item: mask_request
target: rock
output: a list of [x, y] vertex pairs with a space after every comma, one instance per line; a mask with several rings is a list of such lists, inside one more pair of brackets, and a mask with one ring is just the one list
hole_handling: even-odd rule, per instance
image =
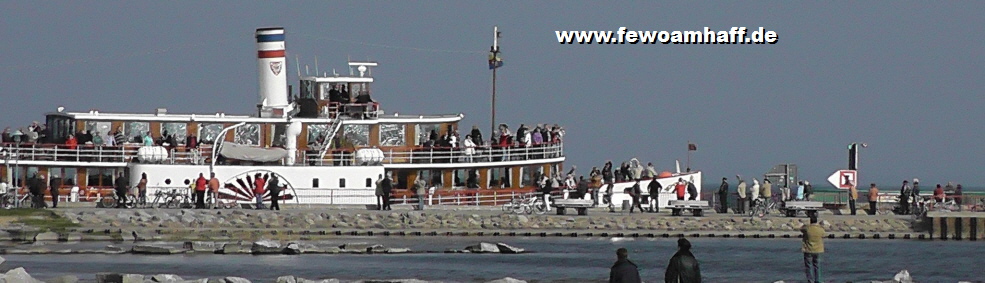
[[913, 280], [908, 271], [909, 270], [902, 270], [896, 274], [893, 278], [894, 282], [903, 283], [911, 283], [914, 281]]
[[58, 234], [53, 232], [46, 232], [38, 234], [34, 237], [34, 241], [37, 242], [54, 242], [58, 241]]
[[470, 252], [473, 253], [498, 253], [500, 252], [499, 247], [495, 244], [487, 243], [483, 242], [479, 244], [466, 247], [465, 250]]
[[1, 255], [0, 257], [0, 264], [2, 264], [6, 261], [5, 260]]
[[133, 246], [132, 251], [135, 254], [176, 254], [185, 252], [186, 250], [176, 247], [169, 246], [162, 244], [139, 244]]
[[225, 254], [247, 254], [252, 253], [252, 243], [242, 241], [239, 242], [227, 243], [222, 246], [222, 249], [220, 249], [220, 253]]
[[210, 280], [207, 278], [200, 278], [202, 279], [190, 280], [185, 280], [178, 283], [209, 283]]
[[82, 235], [79, 233], [71, 233], [67, 235], [66, 240], [66, 241], [71, 242], [78, 242], [82, 240]]
[[256, 254], [280, 254], [285, 250], [281, 247], [279, 242], [271, 240], [261, 240], [253, 243], [251, 247], [251, 253]]
[[500, 253], [509, 254], [514, 254], [523, 253], [525, 250], [522, 248], [514, 247], [504, 243], [497, 243], [497, 249], [498, 247]]
[[104, 251], [104, 253], [109, 254], [121, 254], [126, 252], [126, 250], [121, 247], [116, 246], [112, 245], [107, 245]]
[[184, 281], [181, 277], [173, 274], [159, 274], [151, 277], [151, 280], [155, 282], [169, 283], [173, 283], [177, 282]]
[[368, 252], [372, 250], [383, 250], [383, 245], [364, 243], [366, 242], [361, 242], [357, 243], [347, 243], [339, 247], [345, 252], [350, 252], [363, 253]]
[[[292, 255], [303, 254], [302, 249], [298, 243], [292, 242], [291, 241], [282, 251], [286, 254]], [[280, 282], [280, 278], [278, 278], [278, 282]]]
[[125, 274], [123, 275], [122, 276], [122, 283], [143, 283], [144, 281], [144, 275], [138, 274]]
[[78, 277], [70, 275], [66, 275], [64, 276], [60, 276], [55, 278], [48, 281], [50, 283], [75, 283], [79, 282], [79, 281]]
[[503, 278], [490, 281], [486, 282], [487, 283], [526, 283], [527, 281], [517, 279], [509, 277], [505, 277], [507, 278]]
[[388, 248], [384, 250], [384, 253], [391, 254], [404, 253], [408, 253], [412, 251], [408, 248]]
[[212, 242], [198, 241], [189, 241], [184, 243], [184, 249], [190, 250], [194, 252], [209, 253], [214, 253], [218, 250], [216, 243]]
[[277, 278], [276, 281], [278, 283], [297, 283], [297, 281], [295, 277], [293, 276], [287, 275], [289, 276], [282, 276]]
[[5, 282], [12, 283], [37, 283], [42, 281], [35, 279], [29, 274], [26, 271], [23, 267], [17, 267], [19, 268], [12, 269], [3, 274], [3, 278]]
[[97, 283], [122, 283], [122, 280], [123, 276], [118, 273], [114, 273], [102, 272], [95, 275]]
[[250, 283], [252, 282], [244, 278], [238, 277], [226, 277], [223, 279], [225, 283]]
[[312, 280], [301, 278], [297, 278], [297, 283], [337, 283], [341, 282], [337, 279], [325, 279], [318, 281], [320, 280]]

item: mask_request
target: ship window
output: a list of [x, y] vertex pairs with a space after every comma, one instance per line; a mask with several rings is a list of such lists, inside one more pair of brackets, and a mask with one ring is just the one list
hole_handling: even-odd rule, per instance
[[369, 125], [343, 125], [343, 135], [345, 142], [352, 146], [365, 146], [369, 145]]
[[521, 187], [537, 187], [543, 173], [543, 166], [537, 165], [532, 166], [526, 166], [522, 168], [521, 177]]
[[381, 124], [380, 127], [379, 144], [382, 146], [401, 146], [405, 145], [405, 131], [404, 125], [400, 124]]
[[346, 184], [345, 178], [340, 178], [339, 181], [339, 188], [345, 188]]
[[308, 145], [320, 145], [327, 144], [324, 139], [326, 139], [329, 132], [329, 124], [307, 124], [307, 141]]
[[[64, 117], [57, 116], [51, 115], [53, 116], [48, 116], [47, 123], [50, 133], [47, 138], [47, 142], [56, 143], [64, 143], [67, 136], [75, 133], [75, 121]], [[27, 141], [26, 139], [22, 139], [22, 141]]]
[[141, 138], [145, 135], [149, 134], [150, 130], [150, 126], [149, 122], [126, 122], [125, 125], [124, 133], [127, 138], [126, 142], [135, 143], [140, 143], [142, 142]]
[[212, 144], [221, 131], [223, 130], [224, 126], [223, 124], [215, 123], [200, 123], [199, 126], [199, 131], [198, 138], [200, 143], [205, 144]]
[[181, 145], [185, 145], [185, 140], [187, 136], [187, 123], [161, 123], [161, 129], [162, 137], [166, 133], [174, 136], [175, 143]]
[[366, 178], [365, 183], [367, 188], [374, 188], [372, 178]]
[[235, 135], [234, 142], [239, 144], [250, 145], [260, 145], [260, 126], [257, 124], [246, 124], [235, 129]]
[[319, 186], [319, 179], [317, 178], [313, 178], [312, 181], [312, 188], [318, 188]]
[[[440, 126], [439, 124], [415, 124], [415, 130], [417, 137], [414, 145], [419, 146], [426, 144], [430, 138], [430, 134], [432, 130], [438, 133]], [[437, 138], [441, 138], [439, 134]]]
[[465, 185], [465, 181], [467, 177], [465, 169], [459, 169], [453, 171], [453, 187], [464, 187]]
[[301, 83], [301, 98], [314, 98], [313, 95], [314, 94], [313, 87], [314, 84], [310, 81], [302, 80]]
[[493, 168], [489, 170], [490, 174], [489, 183], [491, 188], [510, 188], [511, 184], [509, 170], [508, 168]]

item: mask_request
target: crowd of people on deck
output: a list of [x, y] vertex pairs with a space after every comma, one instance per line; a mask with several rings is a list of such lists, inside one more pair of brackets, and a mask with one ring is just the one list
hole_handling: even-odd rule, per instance
[[[58, 145], [70, 149], [76, 149], [82, 146], [91, 146], [95, 147], [112, 146], [127, 144], [137, 144], [145, 146], [164, 146], [170, 149], [181, 145], [189, 149], [199, 148], [200, 143], [198, 137], [193, 134], [187, 136], [182, 140], [177, 140], [177, 135], [164, 130], [160, 136], [154, 137], [150, 131], [130, 136], [124, 135], [124, 131], [122, 126], [104, 133], [91, 130], [81, 130], [63, 137], [55, 137], [47, 126], [36, 121], [29, 126], [14, 130], [9, 127], [0, 132], [0, 144], [7, 143], [16, 143]], [[201, 143], [208, 143], [206, 140]]]
[[[508, 125], [502, 123], [487, 141], [477, 126], [473, 125], [471, 131], [462, 138], [458, 130], [449, 125], [442, 135], [437, 129], [431, 129], [426, 136], [422, 136], [421, 148], [433, 151], [460, 151], [464, 157], [461, 161], [468, 162], [478, 161], [476, 155], [482, 150], [492, 150], [495, 157], [489, 161], [518, 160], [523, 160], [531, 158], [544, 158], [543, 153], [532, 154], [516, 151], [516, 149], [534, 149], [549, 145], [561, 143], [565, 132], [563, 127], [556, 125], [538, 124], [532, 129], [521, 123], [515, 132], [511, 130]], [[503, 156], [495, 151], [510, 149], [517, 153], [510, 156]], [[448, 159], [447, 162], [457, 162], [457, 159]]]

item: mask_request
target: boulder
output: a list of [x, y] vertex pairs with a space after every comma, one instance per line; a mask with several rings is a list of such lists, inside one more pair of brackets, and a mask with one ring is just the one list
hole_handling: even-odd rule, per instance
[[279, 242], [270, 240], [261, 240], [253, 243], [251, 247], [251, 253], [256, 254], [279, 254], [283, 253], [283, 248], [281, 247]]
[[377, 244], [370, 244], [362, 242], [358, 243], [346, 243], [340, 247], [343, 252], [354, 253], [379, 252], [385, 250], [384, 246]]
[[122, 283], [143, 283], [144, 281], [144, 275], [138, 274], [125, 274], [123, 275], [122, 276]]
[[221, 249], [220, 248], [220, 253], [225, 254], [248, 254], [252, 252], [252, 243], [242, 241], [239, 242], [227, 243], [223, 245]]
[[200, 278], [202, 279], [190, 280], [185, 280], [178, 283], [209, 283], [210, 280], [207, 278]]
[[23, 267], [17, 267], [19, 268], [12, 269], [3, 274], [3, 278], [5, 282], [12, 283], [37, 283], [42, 281], [35, 279], [29, 274], [26, 271]]
[[312, 280], [301, 278], [297, 278], [297, 283], [337, 283], [341, 282], [337, 279], [328, 279], [316, 280]]
[[54, 242], [58, 241], [58, 234], [53, 232], [46, 232], [38, 234], [34, 237], [34, 242]]
[[99, 283], [122, 283], [123, 274], [115, 273], [102, 272], [100, 273], [96, 273], [95, 278], [96, 276], [96, 282]]
[[174, 283], [184, 281], [184, 279], [179, 276], [172, 274], [160, 274], [156, 275], [153, 275], [150, 279], [154, 282], [170, 283]]
[[500, 253], [509, 254], [516, 254], [523, 253], [525, 250], [522, 248], [514, 247], [504, 243], [498, 243], [496, 244], [498, 248]]
[[474, 245], [466, 247], [465, 250], [474, 253], [499, 253], [500, 251], [499, 247], [495, 244], [483, 242]]
[[295, 277], [290, 275], [286, 275], [288, 276], [283, 276], [279, 277], [276, 279], [276, 283], [297, 283], [297, 281]]
[[176, 254], [185, 252], [186, 250], [177, 247], [169, 246], [162, 244], [139, 244], [133, 246], [132, 251], [135, 254]]
[[67, 235], [66, 240], [66, 241], [71, 242], [78, 242], [82, 240], [82, 235], [79, 233], [71, 233]]
[[198, 241], [188, 241], [184, 243], [184, 248], [191, 251], [201, 253], [214, 253], [218, 250], [216, 243], [212, 242]]
[[911, 283], [914, 281], [913, 280], [908, 271], [909, 270], [902, 270], [896, 274], [893, 279], [894, 282], [901, 283]]
[[75, 276], [71, 275], [63, 275], [65, 276], [60, 276], [52, 279], [47, 282], [49, 283], [75, 283], [79, 282], [79, 278]]
[[252, 282], [244, 278], [238, 277], [226, 277], [223, 279], [225, 283], [250, 283]]
[[389, 248], [385, 249], [384, 253], [390, 254], [407, 253], [411, 252], [412, 251], [408, 248]]
[[[287, 244], [283, 250], [284, 254], [295, 255], [302, 254], [303, 252], [301, 247], [299, 243], [293, 242], [292, 242]], [[283, 276], [278, 278], [278, 282], [280, 282], [280, 279], [287, 276]], [[292, 279], [293, 281], [293, 276]]]
[[112, 245], [107, 245], [103, 252], [103, 253], [108, 254], [121, 254], [126, 252], [126, 250], [124, 248]]
[[487, 283], [526, 283], [527, 281], [517, 279], [509, 277], [505, 277], [507, 278], [503, 278], [490, 281], [486, 282]]

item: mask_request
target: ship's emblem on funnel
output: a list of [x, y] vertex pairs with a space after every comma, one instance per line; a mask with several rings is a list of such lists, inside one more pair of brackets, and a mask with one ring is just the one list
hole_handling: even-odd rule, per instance
[[270, 68], [274, 75], [279, 75], [282, 70], [282, 62], [270, 62]]

